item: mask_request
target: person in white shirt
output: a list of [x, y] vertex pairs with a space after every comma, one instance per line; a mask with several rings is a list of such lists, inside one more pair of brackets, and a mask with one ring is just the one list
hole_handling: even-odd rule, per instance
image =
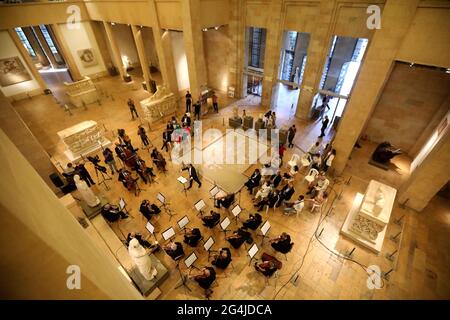
[[328, 172], [327, 171], [331, 166], [336, 154], [336, 150], [334, 149], [332, 149], [328, 154], [325, 159], [323, 170], [324, 172]]
[[294, 213], [298, 214], [302, 212], [303, 209], [305, 204], [305, 200], [303, 195], [300, 195], [297, 200], [293, 203], [287, 203], [285, 204], [286, 206], [284, 210], [285, 214], [290, 214]]
[[308, 194], [312, 194], [313, 197], [317, 195], [318, 193], [326, 191], [330, 183], [330, 182], [326, 177], [324, 172], [321, 172], [317, 177], [315, 181], [310, 185], [309, 190], [307, 193]]
[[261, 187], [257, 193], [256, 194], [254, 201], [257, 201], [258, 199], [262, 199], [261, 200], [267, 197], [272, 189], [270, 182], [271, 181], [266, 181]]
[[312, 155], [318, 154], [320, 153], [321, 145], [320, 147], [320, 142], [318, 141], [312, 145], [308, 150], [308, 153]]

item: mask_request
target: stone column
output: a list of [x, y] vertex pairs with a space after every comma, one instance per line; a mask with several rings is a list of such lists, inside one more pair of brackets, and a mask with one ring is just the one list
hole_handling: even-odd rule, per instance
[[207, 76], [203, 45], [203, 38], [200, 20], [198, 14], [201, 12], [200, 7], [200, 0], [181, 0], [181, 11], [183, 26], [183, 36], [187, 59], [189, 75], [190, 88], [193, 99], [195, 101], [199, 98], [201, 90], [201, 86], [207, 85]]
[[267, 30], [267, 35], [264, 52], [264, 75], [262, 87], [262, 94], [261, 103], [264, 107], [269, 108], [272, 106], [273, 90], [277, 83], [277, 76], [278, 66], [280, 62], [280, 53], [282, 45], [282, 36], [283, 32], [281, 24], [281, 17], [283, 16], [282, 7], [282, 1], [276, 0], [272, 0], [268, 9], [271, 13]]
[[103, 21], [103, 23], [106, 33], [110, 46], [113, 55], [113, 59], [115, 67], [117, 68], [120, 75], [123, 80], [126, 75], [125, 68], [123, 64], [118, 46], [112, 31], [112, 27], [110, 23]]
[[450, 131], [448, 131], [446, 136], [442, 137], [440, 141], [423, 161], [414, 171], [409, 178], [400, 189], [398, 200], [401, 204], [406, 202], [406, 206], [418, 211], [422, 211], [436, 194], [450, 179]]
[[144, 45], [142, 38], [142, 31], [140, 27], [133, 25], [131, 25], [131, 27], [136, 47], [141, 67], [143, 73], [143, 77], [146, 85], [147, 91], [151, 92], [150, 82], [152, 79], [149, 68], [149, 65]]
[[150, 12], [150, 18], [153, 23], [152, 28], [155, 44], [156, 51], [158, 56], [159, 64], [160, 71], [162, 76], [163, 82], [169, 90], [177, 96], [179, 93], [176, 73], [172, 51], [170, 35], [168, 31], [164, 31], [161, 29], [159, 19], [157, 14], [155, 0], [149, 0]]
[[15, 30], [13, 29], [8, 29], [8, 32], [22, 56], [31, 72], [38, 83], [40, 87], [43, 91], [47, 89], [47, 85], [36, 68], [36, 67], [29, 54], [25, 47], [24, 47]]
[[244, 56], [245, 30], [243, 21], [244, 11], [244, 6], [241, 0], [230, 0], [230, 4], [231, 12], [229, 26], [229, 33], [231, 41], [231, 46], [228, 58], [229, 72], [229, 86], [235, 88], [235, 98], [242, 98], [243, 78], [243, 74]]
[[108, 49], [106, 37], [102, 23], [103, 22], [97, 21], [90, 21], [90, 24], [92, 29], [102, 57], [104, 62], [107, 69], [111, 67], [113, 65], [111, 56]]
[[333, 165], [338, 175], [342, 173], [354, 146], [366, 122], [369, 118], [386, 81], [390, 74], [396, 53], [414, 17], [419, 0], [387, 0], [382, 13], [381, 22], [381, 29], [376, 30], [371, 40], [357, 80], [355, 83], [351, 97], [347, 103], [343, 116], [340, 121], [333, 145], [337, 152]]
[[316, 18], [316, 25], [314, 31], [311, 35], [307, 52], [307, 60], [298, 101], [297, 105], [296, 116], [297, 117], [304, 120], [308, 119], [313, 100], [320, 82], [327, 54], [330, 46], [331, 36], [330, 26], [335, 4], [335, 1], [321, 0], [320, 5], [319, 14]]
[[74, 81], [78, 81], [82, 79], [84, 79], [83, 78], [77, 66], [69, 48], [63, 35], [58, 24], [53, 24], [52, 23], [51, 28], [58, 44], [65, 61], [67, 65], [71, 75]]

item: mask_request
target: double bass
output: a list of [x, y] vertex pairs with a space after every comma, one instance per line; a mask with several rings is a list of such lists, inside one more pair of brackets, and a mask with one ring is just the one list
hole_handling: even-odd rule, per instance
[[145, 161], [138, 157], [136, 157], [135, 164], [135, 169], [145, 183], [147, 183], [148, 179], [151, 183], [151, 176], [153, 176], [152, 169], [147, 167], [145, 163]]
[[130, 191], [134, 189], [135, 191], [136, 187], [136, 180], [137, 182], [138, 178], [133, 178], [131, 172], [125, 169], [122, 169], [119, 174], [118, 180], [122, 182], [125, 187]]
[[124, 161], [125, 165], [131, 169], [135, 168], [136, 166], [136, 161], [137, 155], [127, 148], [124, 148], [125, 159]]

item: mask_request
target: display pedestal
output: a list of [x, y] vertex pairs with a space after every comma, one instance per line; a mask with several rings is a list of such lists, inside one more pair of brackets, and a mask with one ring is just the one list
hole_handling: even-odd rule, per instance
[[99, 198], [100, 202], [97, 206], [93, 207], [88, 206], [86, 202], [83, 200], [80, 201], [80, 205], [82, 208], [85, 214], [88, 218], [89, 219], [91, 219], [98, 215], [101, 211], [102, 207], [106, 204], [109, 203], [109, 200], [101, 195], [102, 194], [96, 195], [98, 194], [95, 195]]
[[155, 266], [157, 273], [153, 280], [146, 280], [142, 275], [136, 266], [133, 267], [129, 273], [129, 275], [137, 286], [142, 294], [145, 296], [147, 296], [163, 282], [169, 275], [168, 269], [151, 253], [150, 257], [152, 261], [152, 266]]
[[374, 180], [371, 180], [365, 194], [357, 193], [354, 199], [353, 204], [341, 229], [341, 233], [374, 252], [380, 254], [386, 233], [386, 226], [389, 221], [396, 193], [396, 189]]

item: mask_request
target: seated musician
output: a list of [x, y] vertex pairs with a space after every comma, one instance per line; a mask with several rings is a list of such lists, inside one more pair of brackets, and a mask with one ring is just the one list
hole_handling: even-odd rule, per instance
[[134, 238], [137, 240], [138, 240], [139, 244], [143, 246], [145, 248], [149, 248], [153, 246], [147, 240], [143, 239], [143, 236], [139, 233], [133, 232], [129, 232], [131, 233], [128, 233], [126, 241], [127, 246], [128, 246], [130, 241]]
[[273, 261], [267, 260], [258, 264], [256, 261], [254, 265], [256, 270], [266, 276], [271, 276], [277, 269], [276, 265]]
[[211, 210], [210, 213], [210, 215], [202, 217], [203, 225], [209, 228], [212, 228], [219, 222], [220, 218], [220, 214]]
[[214, 256], [213, 260], [214, 261], [210, 262], [218, 268], [222, 269], [226, 269], [227, 267], [230, 263], [232, 259], [231, 257], [231, 253], [229, 248], [222, 248], [219, 253], [219, 254]]
[[261, 176], [262, 177], [259, 169], [255, 169], [254, 173], [252, 175], [245, 184], [245, 185], [250, 193], [251, 195], [252, 193], [254, 188], [258, 186], [261, 180]]
[[124, 212], [120, 210], [118, 206], [114, 205], [112, 205], [108, 203], [109, 204], [106, 204], [102, 207], [101, 212], [102, 216], [109, 222], [115, 222], [119, 220], [120, 219], [125, 219], [129, 217]]
[[167, 254], [174, 260], [179, 257], [184, 255], [184, 251], [181, 243], [179, 242], [175, 242], [171, 241], [166, 245], [162, 247]]
[[154, 215], [158, 214], [162, 211], [154, 204], [152, 204], [148, 201], [150, 200], [143, 200], [141, 203], [140, 207], [140, 211], [143, 216], [148, 220], [150, 220], [153, 214]]
[[233, 246], [233, 248], [237, 249], [245, 242], [250, 240], [251, 238], [251, 234], [243, 228], [240, 228], [234, 232], [233, 235], [230, 236], [225, 239]]
[[126, 155], [124, 147], [125, 146], [119, 143], [114, 144], [116, 145], [115, 150], [116, 154], [122, 161], [126, 161], [127, 156]]
[[277, 208], [281, 203], [281, 195], [279, 190], [276, 189], [269, 193], [268, 197], [265, 198], [253, 206], [258, 207], [258, 212], [262, 211], [265, 205], [268, 205], [269, 208], [273, 208], [276, 204]]
[[[189, 276], [189, 278], [194, 280], [198, 283], [200, 287], [206, 290], [208, 290], [216, 278], [216, 273], [213, 267], [205, 267], [201, 269], [199, 274]], [[208, 293], [212, 293], [211, 289]]]
[[159, 170], [164, 172], [167, 171], [166, 166], [166, 161], [160, 152], [155, 148], [154, 148], [151, 153], [151, 157], [153, 162]]
[[135, 168], [134, 168], [144, 182], [145, 184], [152, 178], [150, 177], [155, 177], [155, 174], [153, 173], [153, 169], [149, 167], [147, 167], [144, 160], [138, 157], [137, 156], [136, 163]]
[[273, 249], [284, 254], [288, 252], [291, 249], [292, 245], [290, 236], [287, 233], [283, 232], [280, 236], [274, 239], [270, 240], [271, 245]]
[[247, 228], [254, 230], [256, 230], [261, 223], [262, 221], [262, 217], [260, 214], [256, 213], [254, 215], [252, 214], [249, 215], [249, 219], [246, 220], [243, 224], [244, 227]]
[[132, 190], [136, 185], [137, 178], [133, 178], [131, 172], [123, 168], [119, 171], [118, 180], [119, 182], [120, 180], [123, 184], [128, 190]]
[[187, 231], [185, 235], [184, 236], [184, 242], [190, 246], [193, 247], [197, 246], [198, 242], [202, 237], [200, 230], [197, 228], [190, 229], [186, 228]]
[[216, 208], [220, 208], [221, 206], [227, 209], [229, 208], [234, 201], [235, 199], [235, 195], [232, 193], [220, 197], [216, 197], [214, 201], [215, 205]]

